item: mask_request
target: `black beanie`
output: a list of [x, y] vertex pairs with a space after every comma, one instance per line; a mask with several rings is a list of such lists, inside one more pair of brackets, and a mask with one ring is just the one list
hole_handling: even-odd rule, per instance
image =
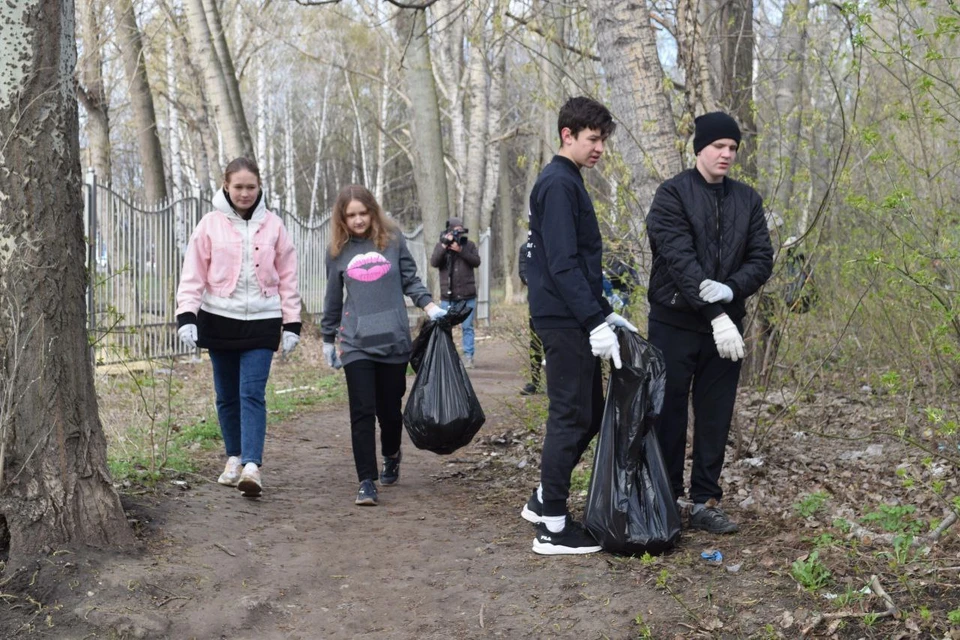
[[734, 140], [739, 145], [741, 141], [741, 132], [737, 123], [731, 116], [723, 112], [718, 111], [701, 115], [695, 119], [694, 153], [698, 154], [703, 148], [717, 140], [729, 138]]

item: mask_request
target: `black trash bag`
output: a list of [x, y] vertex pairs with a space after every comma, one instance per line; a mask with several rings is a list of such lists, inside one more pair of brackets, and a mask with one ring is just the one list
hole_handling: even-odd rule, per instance
[[612, 369], [596, 451], [584, 518], [585, 527], [606, 551], [625, 554], [660, 553], [675, 545], [681, 535], [681, 521], [654, 428], [662, 408], [665, 388], [665, 365], [660, 351], [636, 333], [617, 328], [623, 368]]
[[420, 333], [429, 332], [423, 357], [403, 413], [403, 423], [414, 446], [440, 454], [449, 454], [469, 443], [485, 422], [485, 416], [452, 340], [449, 329], [430, 322]]
[[451, 304], [446, 315], [435, 321], [427, 321], [422, 327], [412, 344], [410, 364], [414, 372], [418, 371], [426, 351], [430, 336], [436, 328], [445, 329], [450, 335], [452, 327], [464, 322], [473, 310], [468, 307], [466, 301], [458, 301]]

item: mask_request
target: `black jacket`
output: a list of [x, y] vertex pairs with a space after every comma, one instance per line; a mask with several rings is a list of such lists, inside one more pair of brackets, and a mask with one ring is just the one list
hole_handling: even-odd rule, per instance
[[529, 229], [525, 275], [527, 280], [530, 314], [535, 328], [580, 328], [589, 331], [601, 324], [612, 310], [602, 292], [602, 239], [594, 208], [576, 164], [558, 154], [541, 172], [531, 192], [529, 203]]
[[459, 253], [448, 249], [438, 242], [430, 259], [431, 266], [439, 269], [439, 282], [442, 300], [453, 301], [476, 298], [477, 293], [474, 269], [480, 266], [481, 259], [477, 245], [473, 241], [467, 240]]
[[[760, 195], [752, 188], [731, 178], [724, 178], [722, 189], [714, 190], [694, 167], [660, 184], [647, 217], [647, 229], [653, 257], [648, 296], [651, 307], [649, 319], [692, 330], [711, 332], [710, 320], [724, 313], [738, 323], [745, 315], [745, 299], [757, 291], [772, 274], [773, 253]], [[728, 304], [702, 302], [698, 286], [706, 278], [728, 285], [733, 292], [733, 301]]]

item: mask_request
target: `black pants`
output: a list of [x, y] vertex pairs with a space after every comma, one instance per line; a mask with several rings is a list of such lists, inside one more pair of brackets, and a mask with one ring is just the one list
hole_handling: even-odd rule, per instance
[[602, 383], [600, 362], [591, 352], [588, 335], [580, 329], [540, 329], [537, 333], [541, 339], [546, 356], [547, 395], [549, 400], [548, 416], [541, 460], [541, 482], [543, 490], [543, 515], [548, 516], [561, 516], [566, 514], [571, 474], [592, 438], [598, 433], [603, 409]]
[[544, 357], [543, 345], [541, 340], [534, 329], [532, 319], [530, 319], [529, 324], [530, 338], [529, 353], [531, 382], [535, 387], [539, 388], [541, 379], [541, 368]]
[[377, 419], [380, 424], [381, 453], [385, 456], [394, 456], [400, 449], [402, 430], [402, 418], [401, 405], [406, 386], [406, 364], [388, 364], [365, 360], [359, 360], [344, 366], [350, 408], [352, 447], [359, 481], [377, 479], [379, 475], [376, 448], [375, 428]]
[[722, 493], [719, 483], [736, 395], [742, 361], [735, 362], [719, 357], [712, 335], [690, 331], [651, 320], [649, 324], [649, 341], [663, 351], [666, 367], [666, 387], [663, 408], [657, 428], [657, 433], [675, 496], [680, 498], [685, 494], [683, 477], [688, 419], [688, 402], [692, 388], [692, 402], [694, 414], [693, 458], [690, 497], [695, 503], [703, 503], [712, 498], [720, 500]]

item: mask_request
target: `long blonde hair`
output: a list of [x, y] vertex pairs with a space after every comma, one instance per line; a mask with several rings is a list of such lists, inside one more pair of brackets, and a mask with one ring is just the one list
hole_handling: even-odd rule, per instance
[[330, 246], [330, 253], [332, 257], [337, 257], [349, 241], [351, 234], [346, 223], [346, 210], [351, 201], [356, 201], [362, 204], [371, 216], [371, 223], [365, 237], [372, 239], [378, 250], [383, 251], [395, 236], [397, 232], [397, 225], [387, 217], [371, 192], [361, 185], [350, 184], [343, 187], [340, 191], [334, 204], [332, 216], [332, 234]]

